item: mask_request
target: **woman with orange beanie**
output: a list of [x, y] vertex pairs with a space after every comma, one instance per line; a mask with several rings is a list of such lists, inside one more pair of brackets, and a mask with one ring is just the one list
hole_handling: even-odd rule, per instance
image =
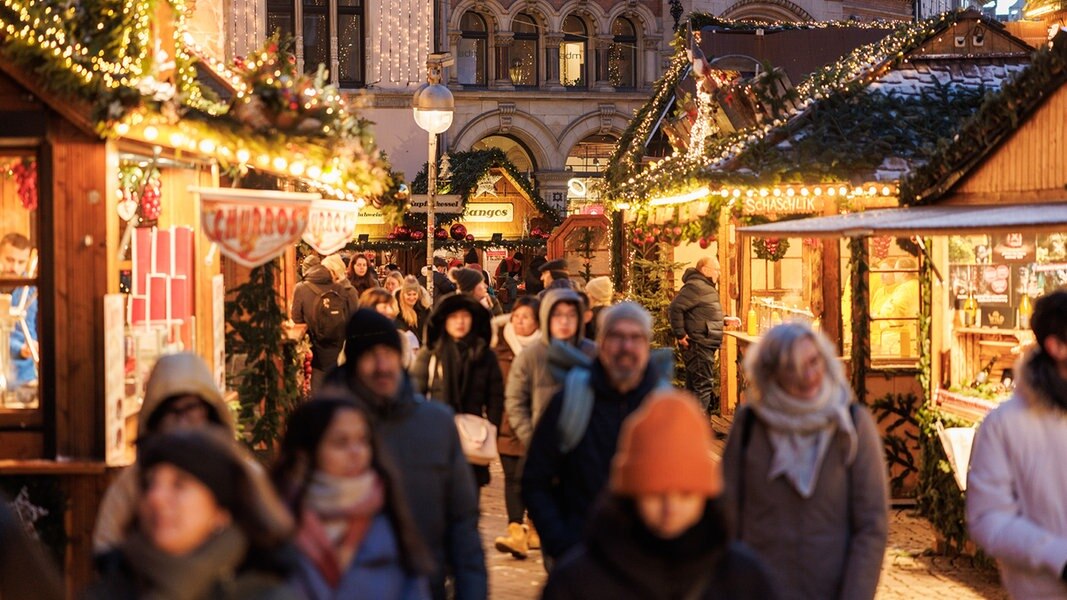
[[546, 599], [611, 598], [771, 599], [776, 597], [766, 571], [753, 553], [737, 543], [729, 541], [724, 518], [716, 501], [722, 490], [722, 473], [711, 446], [711, 430], [693, 395], [673, 389], [654, 393], [623, 425], [609, 483], [610, 494], [603, 498], [592, 518], [583, 543], [564, 556], [551, 571], [542, 597]]

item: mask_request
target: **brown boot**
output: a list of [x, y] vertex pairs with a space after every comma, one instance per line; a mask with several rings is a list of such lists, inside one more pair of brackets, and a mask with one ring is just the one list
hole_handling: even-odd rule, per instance
[[532, 550], [537, 550], [541, 548], [541, 543], [540, 538], [531, 521], [527, 526], [526, 543], [528, 548]]
[[528, 553], [527, 538], [527, 533], [525, 527], [518, 523], [508, 523], [507, 537], [497, 537], [495, 540], [495, 547], [498, 551], [506, 553], [511, 553], [514, 558], [519, 559], [525, 559]]

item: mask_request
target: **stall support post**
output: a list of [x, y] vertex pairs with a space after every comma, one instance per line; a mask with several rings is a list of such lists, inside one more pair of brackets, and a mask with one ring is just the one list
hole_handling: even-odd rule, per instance
[[426, 263], [431, 270], [426, 279], [426, 287], [430, 297], [433, 298], [434, 290], [434, 278], [433, 273], [435, 269], [433, 260], [435, 233], [435, 205], [437, 190], [437, 166], [436, 162], [437, 146], [437, 133], [429, 132], [428, 172], [428, 192], [426, 248]]

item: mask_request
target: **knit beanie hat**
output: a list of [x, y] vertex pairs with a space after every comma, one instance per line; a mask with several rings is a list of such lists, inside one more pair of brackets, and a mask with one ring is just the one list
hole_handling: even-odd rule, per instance
[[623, 496], [634, 496], [672, 492], [697, 493], [709, 498], [717, 497], [721, 493], [723, 485], [721, 467], [712, 454], [711, 438], [712, 432], [693, 395], [685, 391], [670, 389], [653, 393], [623, 424], [616, 453], [613, 459], [609, 487], [612, 493]]
[[346, 363], [353, 363], [364, 353], [378, 345], [383, 345], [395, 349], [398, 353], [402, 352], [401, 340], [394, 321], [372, 309], [362, 307], [353, 314], [347, 326], [345, 350]]
[[602, 344], [604, 335], [619, 321], [626, 320], [634, 322], [641, 326], [647, 338], [651, 341], [652, 335], [653, 319], [646, 309], [632, 301], [624, 301], [608, 307], [600, 312], [597, 325], [597, 345]]
[[223, 432], [204, 429], [183, 429], [151, 436], [139, 450], [138, 463], [142, 477], [146, 476], [155, 465], [167, 463], [191, 475], [209, 489], [219, 505], [234, 514], [241, 508], [241, 490], [247, 479], [238, 454], [232, 447], [232, 443]]
[[585, 293], [589, 296], [591, 305], [594, 306], [611, 304], [613, 292], [613, 286], [610, 278], [606, 276], [601, 276], [590, 279], [585, 286]]
[[480, 271], [470, 268], [460, 268], [453, 271], [452, 276], [455, 281], [460, 292], [467, 294], [472, 293], [479, 283], [484, 282], [484, 276]]

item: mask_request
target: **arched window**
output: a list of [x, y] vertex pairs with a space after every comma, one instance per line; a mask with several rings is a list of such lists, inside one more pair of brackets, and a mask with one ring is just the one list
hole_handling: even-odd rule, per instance
[[588, 39], [586, 24], [578, 17], [571, 15], [564, 20], [562, 29], [564, 37], [560, 45], [560, 82], [567, 87], [585, 87], [587, 83], [585, 74]]
[[511, 54], [511, 62], [508, 72], [512, 84], [516, 86], [534, 86], [538, 85], [539, 63], [539, 35], [537, 21], [527, 13], [519, 13], [513, 21], [513, 42]]
[[[266, 0], [268, 33], [280, 33], [283, 39], [292, 36], [302, 43], [302, 63], [298, 66], [304, 72], [315, 73], [321, 63], [329, 70], [331, 83], [339, 84], [343, 88], [361, 87], [365, 82], [364, 65], [364, 0]], [[337, 37], [337, 49], [331, 49], [330, 37], [335, 30]]]
[[487, 60], [488, 28], [483, 17], [472, 11], [467, 11], [462, 17], [460, 25], [461, 33], [456, 61], [457, 76], [459, 84], [474, 86], [487, 86]]
[[636, 86], [637, 35], [633, 23], [624, 17], [619, 17], [613, 22], [612, 27], [613, 42], [609, 49], [608, 56], [608, 81], [613, 87], [631, 88]]
[[537, 167], [532, 155], [525, 145], [511, 137], [497, 134], [488, 136], [472, 145], [471, 150], [481, 150], [495, 148], [502, 150], [510, 161], [519, 171], [529, 174], [536, 171]]

